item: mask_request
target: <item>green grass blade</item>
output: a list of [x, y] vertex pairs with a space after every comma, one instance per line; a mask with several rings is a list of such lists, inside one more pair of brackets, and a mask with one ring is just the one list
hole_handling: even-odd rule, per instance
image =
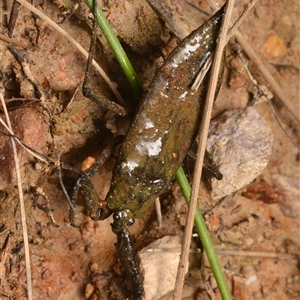
[[[140, 100], [143, 93], [143, 89], [141, 84], [136, 73], [131, 64], [125, 52], [107, 20], [99, 6], [97, 6], [96, 11], [96, 19], [99, 26], [107, 40], [122, 69], [130, 84], [131, 85], [137, 99]], [[92, 6], [94, 1], [90, 0], [86, 0], [86, 3], [89, 7], [91, 11], [93, 11]]]
[[[223, 300], [232, 300], [231, 295], [229, 291], [225, 277], [219, 262], [215, 251], [207, 228], [199, 208], [196, 206], [195, 219], [195, 226], [202, 243], [208, 259], [210, 265], [218, 286], [220, 292]], [[191, 188], [182, 167], [180, 167], [175, 175], [177, 181], [182, 191], [182, 193], [188, 205], [190, 200]]]

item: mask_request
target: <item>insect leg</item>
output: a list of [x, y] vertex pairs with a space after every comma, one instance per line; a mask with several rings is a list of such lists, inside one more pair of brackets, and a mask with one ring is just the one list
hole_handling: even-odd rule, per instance
[[124, 226], [124, 220], [120, 219], [117, 212], [114, 216], [114, 222], [110, 225], [112, 226], [112, 230], [117, 236], [117, 243], [115, 243], [116, 251], [117, 249], [118, 256], [125, 271], [128, 277], [131, 278], [132, 286], [135, 295], [134, 299], [137, 300], [142, 299], [143, 293], [144, 295], [141, 272], [138, 265], [136, 261], [135, 254], [133, 249], [131, 236], [126, 226]]
[[[107, 146], [97, 159], [95, 163], [85, 172], [81, 172], [74, 186], [71, 201], [74, 208], [76, 203], [80, 188], [84, 197], [86, 206], [88, 211], [90, 215], [93, 220], [102, 220], [108, 217], [111, 213], [108, 208], [100, 209], [99, 204], [100, 200], [89, 178], [95, 174], [102, 165], [106, 162], [108, 158], [111, 154], [113, 147], [115, 144], [114, 142]], [[71, 226], [78, 227], [74, 222], [75, 214], [73, 209], [70, 209], [69, 217]]]
[[203, 169], [204, 174], [209, 178], [215, 177], [217, 180], [222, 180], [223, 176], [221, 172], [219, 170], [209, 152], [206, 150], [204, 158]]
[[90, 44], [89, 55], [87, 63], [85, 75], [82, 88], [82, 92], [84, 96], [95, 102], [101, 106], [106, 108], [118, 114], [119, 115], [125, 116], [128, 114], [126, 109], [123, 108], [123, 107], [116, 103], [111, 101], [104, 96], [97, 93], [93, 93], [90, 89], [88, 85], [89, 80], [90, 76], [90, 72], [94, 54], [95, 50], [96, 40], [96, 0], [93, 0], [93, 16], [94, 14], [93, 26], [91, 42]]
[[[223, 176], [224, 175], [220, 172], [218, 167], [211, 156], [211, 154], [207, 151], [205, 151], [205, 153], [203, 165], [203, 169], [202, 171], [205, 177], [209, 179], [214, 178], [218, 180], [222, 180]], [[188, 156], [195, 160], [196, 159], [196, 155], [193, 151], [189, 151], [188, 154]]]
[[[86, 178], [84, 177], [87, 177], [85, 173], [81, 173], [79, 178], [77, 179], [75, 184], [73, 188], [73, 192], [72, 195], [71, 202], [73, 206], [74, 207], [75, 207], [77, 200], [78, 195], [80, 187], [82, 186], [81, 182], [83, 182]], [[73, 227], [77, 228], [79, 227], [75, 222], [75, 211], [70, 207], [69, 213], [69, 217], [70, 225]]]

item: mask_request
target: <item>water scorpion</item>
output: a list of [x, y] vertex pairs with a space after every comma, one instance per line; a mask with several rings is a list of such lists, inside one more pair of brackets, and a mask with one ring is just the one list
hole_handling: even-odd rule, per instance
[[[127, 133], [121, 145], [118, 158], [114, 170], [110, 189], [106, 197], [106, 207], [99, 209], [98, 198], [93, 191], [88, 178], [93, 172], [89, 171], [83, 172], [74, 189], [73, 202], [80, 186], [87, 197], [87, 204], [93, 220], [103, 220], [113, 214], [112, 230], [117, 236], [116, 248], [123, 267], [129, 278], [131, 278], [134, 295], [134, 299], [141, 299], [143, 295], [142, 277], [134, 253], [130, 233], [126, 227], [134, 223], [134, 218], [140, 218], [153, 204], [155, 199], [170, 189], [175, 173], [180, 166], [195, 139], [201, 118], [201, 113], [205, 95], [208, 77], [206, 76], [197, 91], [191, 88], [195, 78], [215, 48], [224, 11], [223, 8], [181, 42], [172, 52], [157, 72], [147, 92], [142, 99], [132, 124]], [[219, 75], [219, 86], [223, 73], [223, 69]]]

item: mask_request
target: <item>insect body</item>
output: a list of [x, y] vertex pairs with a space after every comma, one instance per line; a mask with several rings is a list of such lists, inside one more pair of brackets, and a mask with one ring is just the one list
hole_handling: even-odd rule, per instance
[[169, 189], [175, 173], [178, 169], [195, 139], [201, 118], [202, 98], [205, 93], [205, 81], [197, 91], [191, 90], [191, 85], [215, 46], [222, 13], [220, 12], [185, 39], [171, 54], [159, 70], [150, 87], [149, 92], [144, 98], [132, 125], [129, 130], [120, 150], [117, 164], [115, 168], [111, 188], [107, 196], [108, 207], [113, 211], [131, 210], [132, 214], [129, 218], [141, 217], [148, 209], [157, 197]]
[[97, 220], [104, 219], [113, 213], [114, 221], [111, 227], [118, 238], [116, 246], [124, 268], [131, 278], [137, 299], [141, 298], [143, 292], [141, 276], [135, 260], [132, 248], [130, 235], [126, 227], [134, 222], [134, 218], [139, 218], [152, 206], [155, 199], [169, 189], [175, 174], [195, 139], [201, 118], [201, 112], [207, 77], [197, 91], [191, 89], [194, 80], [215, 47], [223, 12], [221, 9], [213, 17], [192, 33], [172, 52], [163, 65], [158, 71], [147, 93], [143, 99], [133, 122], [121, 146], [118, 159], [114, 171], [111, 186], [106, 198], [107, 208], [92, 212], [92, 219]]

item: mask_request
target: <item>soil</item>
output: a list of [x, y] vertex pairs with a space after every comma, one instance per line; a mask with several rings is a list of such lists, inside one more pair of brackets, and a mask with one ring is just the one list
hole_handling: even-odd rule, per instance
[[[86, 59], [62, 36], [43, 20], [34, 17], [21, 5], [12, 36], [27, 48], [17, 47], [18, 51], [24, 56], [33, 77], [49, 96], [44, 103], [35, 88], [24, 74], [21, 66], [7, 48], [8, 43], [1, 40], [0, 47], [1, 68], [6, 82], [4, 95], [10, 114], [13, 131], [30, 147], [52, 159], [50, 165], [40, 162], [20, 146], [18, 148], [30, 251], [33, 292], [33, 299], [124, 299], [130, 296], [130, 283], [125, 278], [115, 252], [114, 244], [117, 240], [111, 230], [112, 217], [96, 223], [87, 215], [82, 196], [77, 200], [75, 221], [79, 228], [70, 227], [69, 206], [60, 184], [57, 168], [53, 163], [59, 156], [64, 163], [80, 169], [82, 161], [89, 156], [97, 156], [114, 138], [110, 131], [126, 127], [130, 120], [117, 117], [82, 95], [81, 86], [85, 74]], [[273, 130], [274, 138], [272, 155], [266, 168], [254, 182], [224, 199], [209, 209], [205, 206], [204, 215], [222, 265], [226, 271], [228, 283], [234, 299], [300, 299], [299, 255], [300, 251], [300, 191], [299, 152], [288, 138], [287, 134], [299, 145], [299, 125], [274, 94], [273, 104], [280, 126], [267, 102], [261, 101], [254, 107]], [[299, 1], [280, 1], [264, 0], [258, 2], [240, 29], [257, 53], [265, 62], [295, 108], [294, 113], [299, 116], [299, 76], [300, 64]], [[104, 11], [123, 45], [143, 85], [146, 90], [162, 60], [176, 44], [177, 40], [147, 3], [141, 0], [121, 1], [105, 1]], [[15, 168], [10, 139], [0, 134], [0, 248], [0, 299], [27, 299], [24, 245]], [[130, 227], [136, 251], [140, 250], [155, 240], [168, 235], [178, 235], [182, 240], [187, 207], [175, 182], [172, 190], [161, 198], [163, 222], [159, 228], [154, 208]], [[245, 107], [254, 95], [251, 82], [237, 56], [235, 42], [231, 40], [226, 53], [226, 73], [213, 114], [214, 118], [226, 110]], [[118, 88], [128, 107], [135, 107], [133, 93], [103, 36], [98, 32], [96, 60]], [[182, 0], [162, 1], [170, 8], [181, 34], [186, 35], [201, 24], [207, 17], [193, 6], [210, 11], [204, 1], [190, 1], [194, 6]], [[81, 2], [77, 11], [60, 25], [84, 48], [88, 50], [91, 35], [89, 9]], [[209, 299], [201, 280], [200, 255], [191, 251], [190, 266], [185, 282], [183, 299]], [[117, 154], [117, 148], [109, 159], [91, 179], [100, 198], [104, 200], [110, 184], [111, 175]], [[74, 3], [44, 0], [35, 2], [36, 7], [58, 24], [66, 12], [70, 12]], [[114, 100], [114, 94], [94, 70], [89, 85], [100, 94]], [[1, 34], [7, 36], [6, 26], [13, 0], [4, 0]], [[69, 194], [78, 174], [72, 170], [64, 170], [62, 176]], [[212, 288], [216, 299], [221, 299], [208, 266], [204, 274]], [[268, 86], [253, 64], [249, 62], [250, 71], [258, 83]], [[234, 18], [241, 12], [248, 1], [236, 1]], [[198, 239], [193, 237], [192, 248], [199, 248]], [[169, 294], [162, 299], [171, 299]]]

